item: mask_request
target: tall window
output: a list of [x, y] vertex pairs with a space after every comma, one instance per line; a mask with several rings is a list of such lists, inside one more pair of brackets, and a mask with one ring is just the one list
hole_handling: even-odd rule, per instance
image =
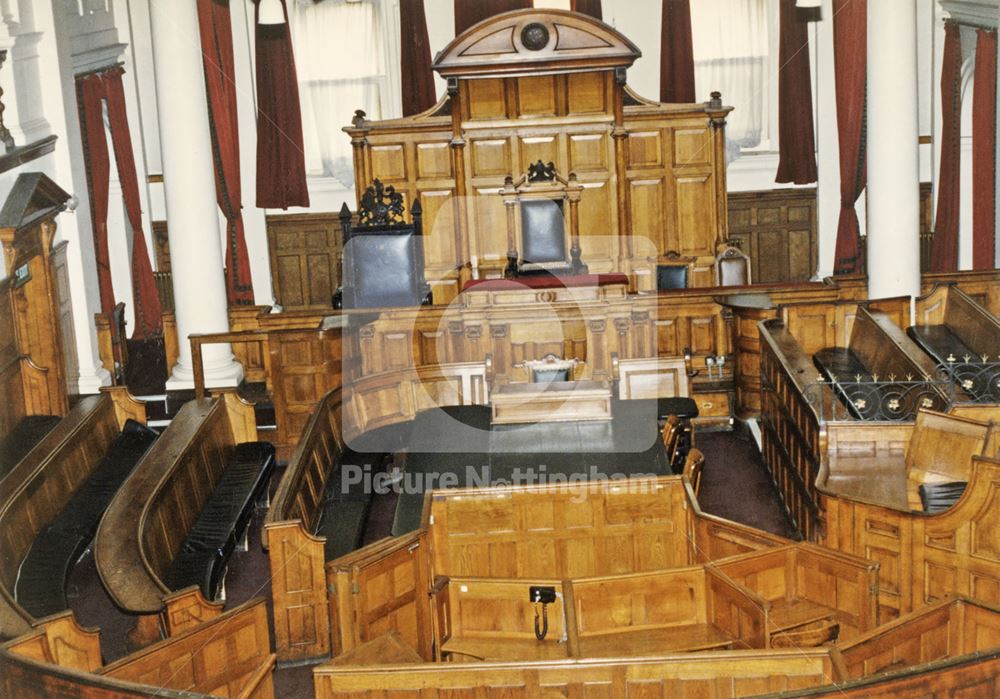
[[722, 93], [724, 103], [736, 107], [727, 119], [727, 160], [735, 159], [741, 151], [768, 145], [771, 122], [771, 49], [768, 30], [769, 0], [695, 0], [692, 4], [692, 26], [696, 88], [699, 99], [707, 99], [709, 92], [716, 90]]
[[390, 59], [385, 1], [367, 0], [348, 2], [341, 0], [288, 0], [287, 4], [299, 82], [307, 172], [311, 176], [334, 177], [347, 188], [353, 187], [353, 166], [350, 140], [340, 129], [350, 123], [355, 110], [363, 109], [370, 120], [392, 117], [396, 108], [391, 97], [389, 69]]

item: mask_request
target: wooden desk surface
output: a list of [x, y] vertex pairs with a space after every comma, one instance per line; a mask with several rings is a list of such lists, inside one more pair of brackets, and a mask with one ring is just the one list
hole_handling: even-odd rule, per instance
[[607, 382], [588, 380], [503, 384], [495, 387], [491, 394], [492, 424], [506, 424], [602, 420], [611, 420], [611, 389]]

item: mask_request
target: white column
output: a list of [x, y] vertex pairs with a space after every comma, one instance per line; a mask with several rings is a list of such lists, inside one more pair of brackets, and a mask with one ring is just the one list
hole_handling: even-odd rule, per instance
[[903, 295], [920, 295], [919, 244], [919, 189], [916, 6], [912, 0], [878, 0], [868, 4], [868, 52], [867, 75], [868, 124], [867, 143], [868, 187], [867, 216], [867, 262], [869, 298]]
[[836, 240], [841, 208], [839, 146], [839, 130], [837, 118], [834, 55], [833, 12], [832, 0], [822, 0], [823, 21], [811, 24], [815, 29], [814, 42], [815, 51], [816, 119], [817, 161], [818, 176], [817, 187], [817, 240], [818, 250], [816, 276], [821, 279], [834, 273]]
[[[190, 334], [228, 332], [228, 317], [208, 115], [197, 12], [195, 0], [150, 0], [156, 90], [176, 316], [180, 353], [167, 385], [172, 390], [193, 387], [192, 359], [188, 338]], [[205, 345], [203, 355], [206, 384], [210, 386], [236, 385], [242, 378], [242, 368], [234, 359], [229, 345]]]

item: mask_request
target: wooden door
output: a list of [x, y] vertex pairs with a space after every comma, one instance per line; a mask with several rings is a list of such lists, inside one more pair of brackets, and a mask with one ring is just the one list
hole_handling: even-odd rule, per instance
[[335, 654], [340, 654], [394, 630], [427, 661], [432, 660], [432, 619], [430, 611], [430, 563], [425, 531], [420, 530], [411, 534], [374, 543], [328, 564], [327, 575]]

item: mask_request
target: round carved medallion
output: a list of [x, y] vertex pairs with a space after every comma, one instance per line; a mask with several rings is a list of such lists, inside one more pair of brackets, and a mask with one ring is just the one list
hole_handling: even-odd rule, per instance
[[534, 22], [527, 25], [522, 29], [521, 36], [521, 42], [528, 50], [537, 51], [543, 49], [548, 44], [550, 36], [547, 28], [541, 23]]

